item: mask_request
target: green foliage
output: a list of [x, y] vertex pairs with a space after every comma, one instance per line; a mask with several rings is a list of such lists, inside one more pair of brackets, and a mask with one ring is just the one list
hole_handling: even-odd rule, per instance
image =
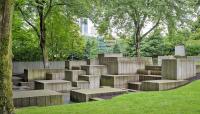
[[164, 50], [164, 42], [163, 38], [161, 34], [161, 30], [156, 30], [154, 33], [147, 38], [143, 40], [143, 42], [141, 44], [141, 54], [142, 56], [151, 57], [155, 57], [163, 55], [164, 51], [163, 48]]
[[98, 47], [96, 39], [95, 39], [91, 37], [90, 36], [87, 40], [85, 49], [84, 58], [87, 59], [92, 59], [97, 57], [98, 53], [98, 51], [97, 47]]
[[115, 44], [113, 48], [113, 53], [121, 53], [120, 48], [118, 44]]

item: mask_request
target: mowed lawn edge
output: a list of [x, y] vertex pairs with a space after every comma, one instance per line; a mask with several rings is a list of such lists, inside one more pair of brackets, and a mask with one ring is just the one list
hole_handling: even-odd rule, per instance
[[70, 104], [56, 106], [40, 107], [32, 107], [26, 108], [16, 109], [16, 113], [19, 114], [200, 114], [200, 80], [192, 82], [192, 83], [177, 89], [167, 91], [151, 92], [130, 93], [116, 97], [110, 100], [101, 101], [84, 103]]

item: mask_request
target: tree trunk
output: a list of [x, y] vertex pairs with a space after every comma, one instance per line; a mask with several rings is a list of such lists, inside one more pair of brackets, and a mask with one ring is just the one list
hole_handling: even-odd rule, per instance
[[40, 46], [42, 51], [43, 57], [43, 62], [44, 68], [49, 68], [48, 53], [46, 46], [46, 29], [45, 22], [44, 11], [44, 7], [42, 6], [38, 6], [38, 10], [40, 22]]
[[12, 40], [11, 36], [12, 24], [12, 17], [14, 2], [14, 0], [1, 0], [0, 3], [0, 113], [3, 114], [11, 114], [14, 110], [13, 102], [12, 97], [13, 96], [12, 93]]
[[140, 33], [138, 29], [135, 36], [135, 45], [136, 57], [140, 57]]

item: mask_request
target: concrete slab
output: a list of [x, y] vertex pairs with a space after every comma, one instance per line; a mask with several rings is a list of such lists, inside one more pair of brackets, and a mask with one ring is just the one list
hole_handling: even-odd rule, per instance
[[89, 81], [86, 81], [80, 80], [78, 81], [72, 82], [72, 86], [75, 87], [79, 88], [80, 89], [89, 89], [89, 84], [90, 86]]
[[150, 75], [161, 75], [161, 71], [149, 70], [142, 69], [138, 69], [137, 72], [137, 74]]
[[140, 90], [142, 82], [129, 82], [128, 85], [128, 89], [136, 90]]
[[101, 78], [101, 86], [110, 86], [116, 88], [126, 88], [127, 90], [128, 86], [128, 82], [135, 82], [139, 81], [139, 75], [135, 74], [133, 75], [102, 75]]
[[155, 91], [166, 90], [173, 89], [188, 83], [188, 81], [184, 80], [151, 80], [149, 81], [143, 81], [141, 87], [142, 90], [147, 91]]
[[81, 102], [85, 102], [89, 101], [89, 99], [97, 97], [107, 96], [118, 95], [123, 94], [128, 92], [125, 90], [114, 88], [99, 88], [97, 89], [88, 89], [76, 90], [72, 90], [71, 93], [71, 99], [72, 101]]
[[143, 81], [152, 80], [161, 80], [162, 78], [162, 76], [160, 75], [140, 75], [139, 77], [139, 81]]
[[62, 73], [46, 73], [46, 79], [49, 80], [64, 80], [65, 78], [65, 72], [60, 72]]
[[77, 68], [78, 66], [79, 70], [82, 65], [87, 65], [87, 62], [85, 61], [79, 60], [81, 61], [77, 60], [74, 60], [76, 61], [65, 61], [65, 68], [69, 69], [67, 70], [72, 70], [72, 67], [76, 67]]
[[14, 106], [18, 108], [20, 107], [35, 106], [41, 106], [58, 105], [63, 104], [63, 98], [62, 94], [54, 91], [46, 90], [32, 90], [30, 91], [14, 91], [13, 94], [13, 98]]
[[45, 89], [57, 91], [61, 91], [70, 90], [71, 88], [71, 82], [70, 81], [60, 80], [38, 80], [36, 81], [35, 82], [35, 89], [39, 90], [40, 89]]

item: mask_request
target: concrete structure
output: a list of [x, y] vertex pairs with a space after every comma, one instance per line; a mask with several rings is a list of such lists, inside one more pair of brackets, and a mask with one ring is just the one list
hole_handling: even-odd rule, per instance
[[184, 80], [152, 80], [150, 81], [143, 81], [141, 85], [141, 90], [146, 91], [155, 91], [166, 90], [173, 89], [188, 83], [188, 81]]
[[84, 75], [87, 73], [83, 70], [66, 70], [65, 73], [65, 80], [72, 81], [72, 82], [77, 81], [78, 81], [78, 76], [80, 75]]
[[137, 74], [133, 75], [102, 75], [101, 78], [101, 86], [108, 86], [116, 88], [126, 88], [127, 90], [128, 86], [128, 83], [131, 82], [138, 82], [139, 80], [139, 75], [135, 75]]
[[18, 85], [22, 86], [26, 86], [30, 88], [28, 89], [34, 90], [35, 88], [35, 82], [31, 81], [33, 82], [19, 82], [21, 83]]
[[127, 75], [132, 74], [136, 74], [138, 69], [144, 69], [145, 67], [145, 65], [149, 65], [153, 64], [152, 62], [152, 58], [132, 58], [118, 57], [120, 58], [116, 57], [106, 57], [102, 58], [102, 59], [100, 64], [105, 64], [107, 66], [108, 74], [118, 75], [125, 74]]
[[72, 67], [76, 68], [74, 67], [81, 69], [79, 68], [83, 65], [87, 65], [87, 62], [85, 61], [65, 61], [65, 68], [69, 70], [72, 70]]
[[152, 80], [161, 80], [162, 78], [162, 76], [160, 75], [140, 75], [139, 77], [139, 81], [143, 81]]
[[196, 66], [193, 61], [186, 59], [166, 59], [162, 61], [162, 73], [163, 79], [178, 80], [182, 80], [190, 78], [195, 76], [196, 74]]
[[[42, 61], [27, 62], [15, 62], [14, 60], [13, 65], [13, 74], [22, 74], [24, 73], [24, 69], [44, 69], [44, 66]], [[50, 61], [49, 64], [49, 69], [64, 69], [65, 67], [65, 61]]]
[[58, 105], [63, 104], [63, 98], [62, 94], [59, 93], [54, 91], [46, 90], [33, 90], [29, 91], [14, 91], [13, 94], [13, 98], [14, 106], [18, 108], [20, 107], [35, 106], [41, 106]]
[[86, 72], [86, 74], [89, 75], [100, 75], [107, 74], [107, 67], [104, 65], [83, 65], [85, 66], [81, 66], [81, 70], [87, 71]]
[[88, 59], [87, 61], [87, 65], [99, 65], [99, 59]]
[[41, 80], [45, 80], [46, 78], [46, 73], [62, 73], [64, 76], [65, 69], [25, 69], [24, 72], [24, 80], [27, 81]]
[[111, 96], [123, 94], [128, 92], [125, 90], [113, 88], [108, 88], [108, 87], [106, 88], [90, 89], [74, 90], [73, 89], [70, 93], [71, 95], [71, 99], [72, 101], [81, 102], [85, 102], [89, 101], [89, 99], [98, 97], [107, 96]]
[[40, 89], [44, 89], [56, 91], [64, 91], [71, 90], [72, 86], [71, 82], [70, 81], [60, 80], [38, 80], [36, 81], [35, 82], [35, 89], [39, 90]]
[[81, 75], [77, 78], [80, 80], [88, 81], [89, 83], [89, 89], [99, 88], [100, 86], [100, 77], [102, 76], [98, 75]]
[[61, 73], [46, 73], [46, 80], [64, 80], [65, 78], [65, 73], [63, 72], [59, 72]]
[[79, 89], [89, 89], [90, 87], [90, 85], [88, 81], [79, 80], [79, 81], [72, 82], [72, 86], [75, 87], [77, 87]]
[[129, 82], [128, 85], [128, 89], [137, 90], [141, 90], [141, 86], [142, 82]]

